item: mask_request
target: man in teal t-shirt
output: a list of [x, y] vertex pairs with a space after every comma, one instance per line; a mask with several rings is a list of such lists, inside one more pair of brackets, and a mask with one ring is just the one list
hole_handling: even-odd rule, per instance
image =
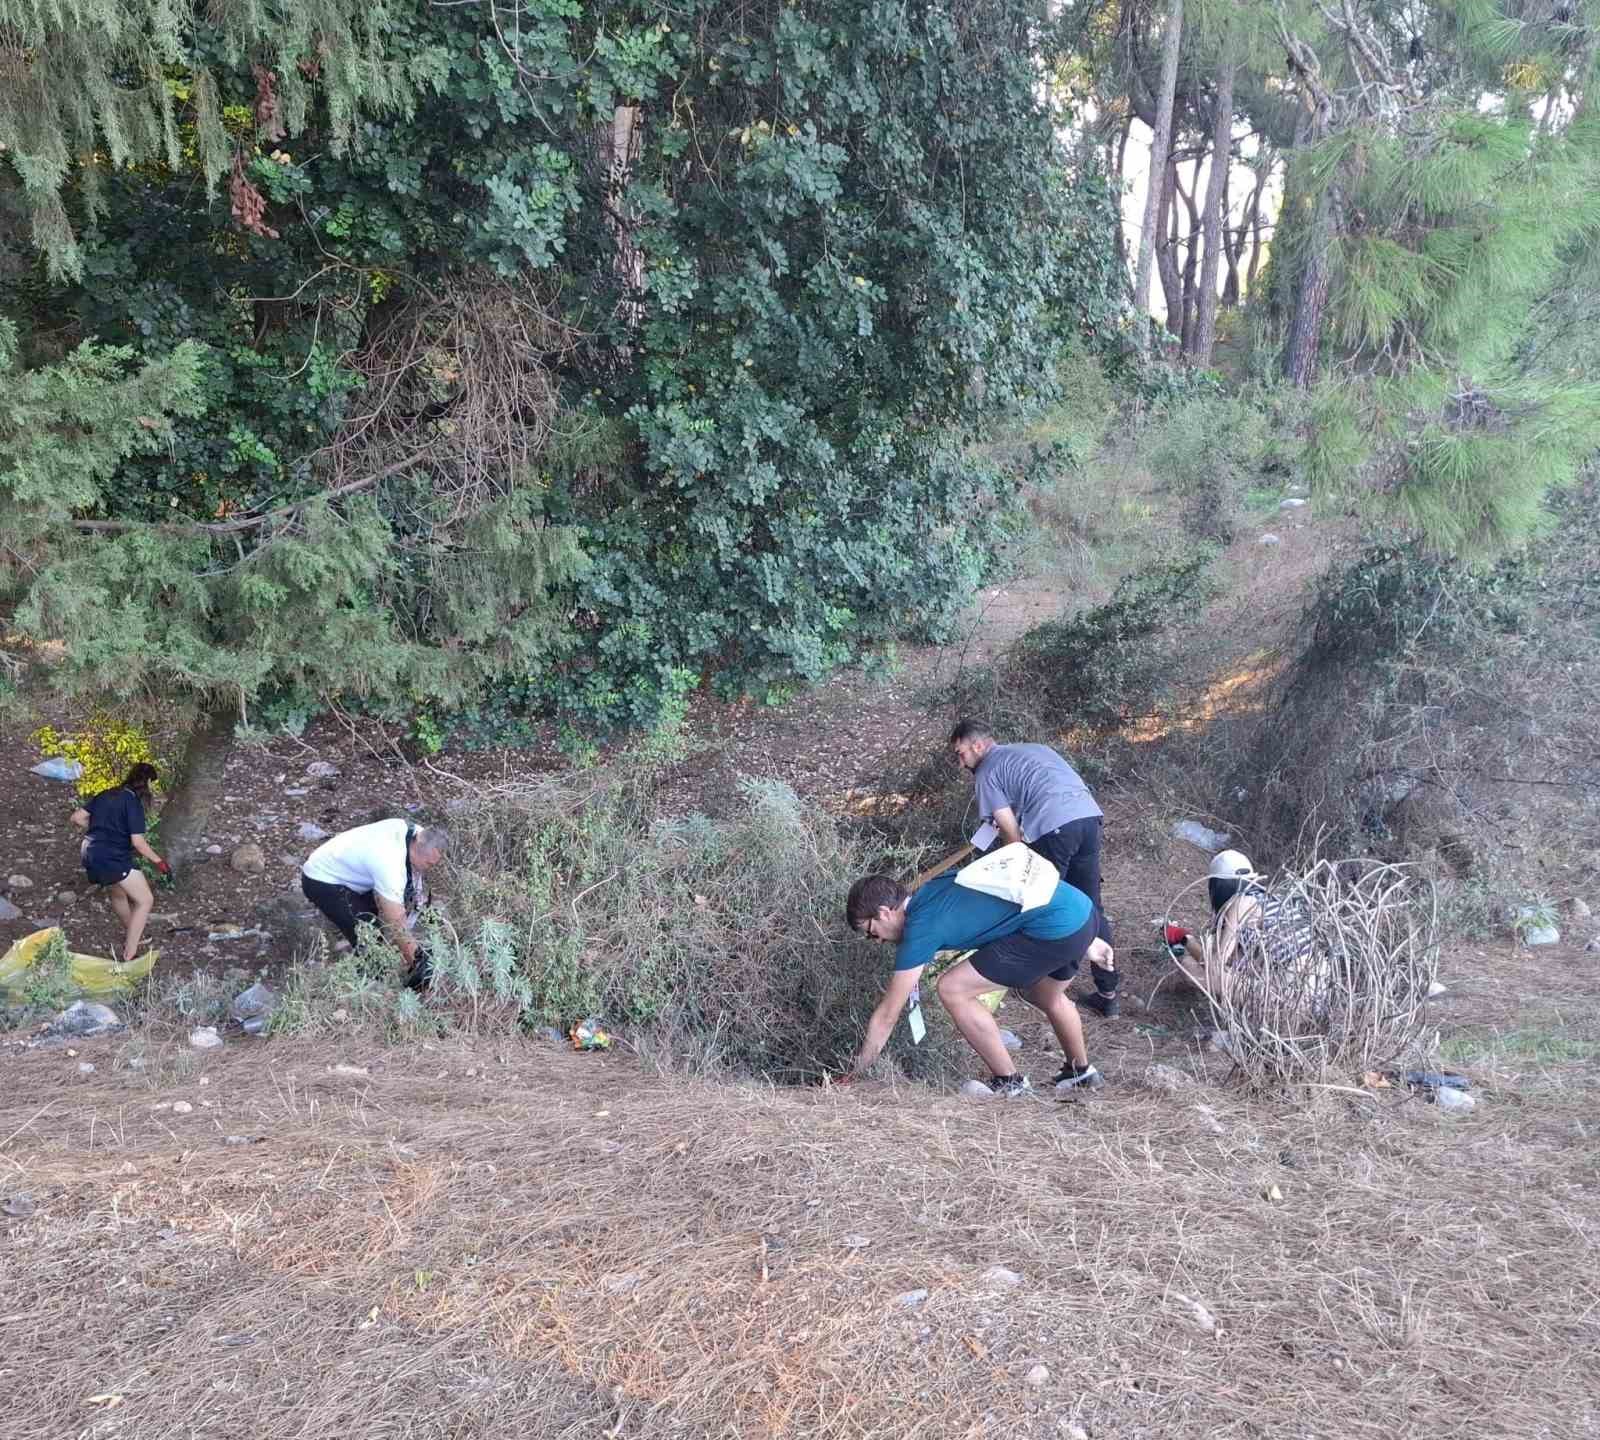
[[990, 1067], [989, 1092], [1006, 1097], [1030, 1089], [1005, 1048], [995, 1018], [978, 997], [1001, 986], [1013, 989], [1047, 1016], [1067, 1058], [1054, 1083], [1058, 1092], [1101, 1086], [1104, 1080], [1088, 1061], [1081, 1022], [1066, 988], [1085, 955], [1102, 964], [1112, 959], [1102, 916], [1087, 894], [1061, 881], [1047, 903], [1024, 912], [1017, 904], [955, 884], [954, 873], [935, 877], [913, 893], [889, 876], [871, 875], [855, 883], [847, 900], [847, 924], [867, 938], [897, 946], [894, 972], [871, 1018], [848, 1079], [858, 1075], [875, 1061], [916, 988], [923, 970], [940, 950], [977, 950], [972, 956], [947, 969], [936, 982], [939, 996], [964, 1038]]

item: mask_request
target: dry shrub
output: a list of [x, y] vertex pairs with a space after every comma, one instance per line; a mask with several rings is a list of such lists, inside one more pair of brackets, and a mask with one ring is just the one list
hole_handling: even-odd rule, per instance
[[[1250, 1083], [1260, 1086], [1325, 1082], [1331, 1077], [1352, 1078], [1390, 1066], [1420, 1049], [1426, 999], [1436, 971], [1438, 918], [1433, 886], [1405, 867], [1367, 862], [1323, 860], [1298, 873], [1280, 874], [1269, 888], [1270, 899], [1280, 902], [1271, 920], [1262, 917], [1263, 949], [1282, 958], [1233, 972], [1233, 982], [1223, 994], [1208, 996], [1218, 1028], [1228, 1032], [1227, 1050]], [[1212, 934], [1201, 939], [1207, 964], [1216, 953]], [[1303, 930], [1310, 938], [1296, 955], [1295, 937]]]
[[[741, 806], [734, 820], [650, 816], [651, 771], [620, 767], [582, 779], [546, 778], [504, 786], [463, 803], [452, 817], [452, 939], [441, 954], [437, 987], [446, 999], [510, 998], [531, 1021], [562, 1026], [595, 1015], [670, 1063], [728, 1067], [792, 1083], [810, 1080], [848, 1060], [885, 977], [888, 953], [853, 939], [842, 922], [845, 896], [852, 881], [875, 868], [913, 873], [918, 854], [885, 850], [870, 832], [849, 832], [779, 781], [741, 780]], [[955, 1047], [944, 1026], [916, 1048], [898, 1031], [890, 1057], [916, 1076], [946, 1073]]]

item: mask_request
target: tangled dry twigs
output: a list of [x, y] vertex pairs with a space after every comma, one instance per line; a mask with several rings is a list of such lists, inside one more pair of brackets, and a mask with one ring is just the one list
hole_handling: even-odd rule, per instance
[[[1394, 1064], [1420, 1046], [1424, 1008], [1437, 963], [1437, 907], [1433, 888], [1409, 867], [1360, 861], [1320, 860], [1303, 871], [1277, 876], [1267, 888], [1277, 918], [1263, 925], [1263, 950], [1280, 954], [1275, 964], [1256, 963], [1229, 973], [1230, 984], [1208, 992], [1212, 1012], [1237, 1066], [1256, 1085], [1321, 1082], [1332, 1076], [1353, 1077]], [[1209, 932], [1199, 940], [1208, 967], [1216, 957], [1216, 938]], [[1296, 946], [1291, 935], [1265, 933], [1272, 928], [1304, 934], [1305, 942]]]

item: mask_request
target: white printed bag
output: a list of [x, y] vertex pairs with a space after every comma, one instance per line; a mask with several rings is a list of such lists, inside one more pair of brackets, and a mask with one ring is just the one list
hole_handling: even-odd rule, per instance
[[1004, 845], [963, 868], [955, 875], [955, 883], [969, 889], [991, 895], [1017, 905], [1025, 912], [1048, 903], [1057, 888], [1059, 875], [1052, 863], [1020, 841]]

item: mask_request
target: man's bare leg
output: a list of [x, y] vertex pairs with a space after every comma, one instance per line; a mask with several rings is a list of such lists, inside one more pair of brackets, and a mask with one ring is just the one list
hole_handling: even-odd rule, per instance
[[1079, 1067], [1087, 1065], [1088, 1059], [1081, 1018], [1075, 1005], [1067, 993], [1067, 982], [1044, 977], [1019, 992], [1025, 1000], [1043, 1013], [1049, 1022], [1068, 1061]]
[[997, 988], [995, 982], [980, 975], [969, 962], [964, 960], [941, 975], [937, 983], [939, 997], [963, 1037], [995, 1075], [1004, 1078], [1016, 1073], [1015, 1065], [1004, 1045], [994, 1015], [979, 1000], [980, 996]]

